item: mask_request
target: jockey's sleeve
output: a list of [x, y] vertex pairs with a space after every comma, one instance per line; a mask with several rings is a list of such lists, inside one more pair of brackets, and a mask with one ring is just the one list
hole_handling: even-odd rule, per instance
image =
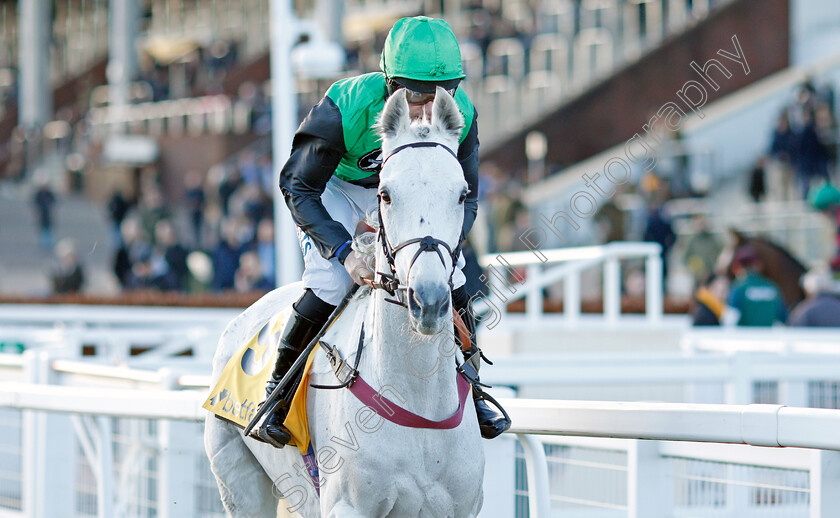
[[458, 153], [458, 159], [462, 167], [468, 186], [469, 192], [464, 202], [464, 217], [461, 241], [467, 236], [475, 220], [478, 206], [479, 150], [478, 127], [477, 121], [478, 117], [476, 109], [471, 126], [466, 136], [459, 146]]
[[[291, 154], [281, 171], [279, 182], [282, 193], [296, 225], [311, 238], [321, 255], [327, 259], [332, 258], [351, 237], [340, 223], [332, 219], [321, 201], [321, 196], [346, 150], [344, 141], [341, 114], [338, 108], [329, 97], [325, 97], [313, 107], [296, 132], [293, 140]], [[349, 253], [349, 246], [343, 249]]]

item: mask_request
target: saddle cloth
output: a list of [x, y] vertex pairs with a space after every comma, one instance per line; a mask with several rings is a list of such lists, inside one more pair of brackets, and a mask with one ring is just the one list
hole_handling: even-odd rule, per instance
[[[230, 358], [217, 383], [202, 407], [217, 416], [242, 428], [246, 427], [256, 412], [259, 403], [265, 399], [265, 387], [272, 371], [277, 350], [277, 344], [290, 312], [290, 306], [273, 317]], [[289, 413], [284, 423], [292, 436], [291, 444], [297, 446], [302, 455], [306, 455], [310, 440], [306, 409], [306, 397], [309, 374], [314, 356], [318, 349], [316, 345], [307, 360], [302, 380], [294, 395]]]

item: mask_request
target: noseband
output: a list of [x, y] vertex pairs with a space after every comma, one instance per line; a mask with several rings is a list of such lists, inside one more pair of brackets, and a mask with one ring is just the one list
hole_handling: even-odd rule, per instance
[[[419, 248], [415, 253], [409, 265], [408, 275], [419, 256], [425, 252], [436, 252], [445, 268], [445, 259], [440, 247], [445, 249], [452, 262], [448, 283], [451, 291], [453, 284], [452, 280], [458, 257], [461, 251], [460, 243], [453, 249], [445, 242], [429, 235], [422, 237], [407, 240], [394, 247], [390, 245], [390, 241], [387, 236], [381, 210], [381, 195], [377, 194], [378, 214], [379, 229], [377, 238], [380, 243], [391, 273], [375, 272], [383, 279], [379, 282], [370, 283], [375, 288], [383, 289], [393, 296], [397, 296], [398, 300], [385, 299], [391, 302], [405, 306], [400, 293], [407, 288], [400, 284], [396, 274], [395, 257], [399, 251], [412, 244], [419, 244]], [[407, 148], [432, 147], [440, 147], [444, 149], [457, 159], [457, 155], [448, 147], [436, 142], [416, 142], [397, 147], [382, 162], [382, 166], [395, 154]]]

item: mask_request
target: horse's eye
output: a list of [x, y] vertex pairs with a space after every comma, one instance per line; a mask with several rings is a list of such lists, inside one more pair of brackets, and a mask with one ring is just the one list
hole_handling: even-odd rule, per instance
[[383, 203], [389, 204], [391, 203], [391, 199], [390, 195], [388, 191], [382, 190], [379, 195]]
[[459, 199], [459, 204], [463, 204], [465, 200], [467, 195], [467, 191], [463, 191], [460, 196]]

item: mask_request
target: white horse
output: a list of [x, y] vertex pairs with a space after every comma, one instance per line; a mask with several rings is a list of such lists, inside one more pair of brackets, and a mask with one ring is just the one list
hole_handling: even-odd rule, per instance
[[[270, 517], [289, 510], [304, 517], [347, 518], [475, 517], [481, 508], [484, 456], [473, 403], [460, 395], [455, 367], [450, 288], [454, 254], [460, 238], [467, 185], [455, 153], [464, 123], [453, 97], [438, 87], [430, 120], [411, 121], [404, 91], [398, 91], [388, 99], [378, 124], [385, 160], [380, 174], [379, 203], [380, 240], [371, 245], [376, 271], [395, 274], [406, 308], [385, 301], [392, 296], [382, 289], [360, 288], [342, 320], [322, 340], [335, 346], [351, 365], [355, 362], [360, 327], [364, 326], [364, 347], [357, 370], [362, 378], [392, 403], [431, 421], [441, 421], [463, 412], [460, 422], [449, 430], [406, 427], [382, 418], [347, 389], [331, 390], [308, 389], [307, 407], [312, 444], [320, 468], [319, 497], [295, 446], [278, 449], [243, 436], [240, 429], [211, 415], [206, 419], [205, 446], [227, 512], [234, 517]], [[214, 361], [213, 380], [214, 385], [229, 358], [280, 309], [288, 306], [302, 294], [302, 285], [297, 283], [270, 292], [232, 321], [222, 335]], [[322, 350], [316, 354], [309, 381], [313, 384], [334, 385], [338, 382]]]

